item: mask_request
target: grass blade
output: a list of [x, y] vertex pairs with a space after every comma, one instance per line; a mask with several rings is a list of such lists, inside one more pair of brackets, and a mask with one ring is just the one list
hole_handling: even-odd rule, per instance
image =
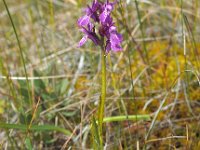
[[[57, 131], [63, 133], [67, 135], [70, 135], [71, 133], [70, 131], [66, 130], [66, 129], [51, 125], [32, 125], [29, 129], [29, 131], [35, 131], [39, 132], [50, 131]], [[17, 130], [27, 131], [28, 126], [23, 124], [14, 124], [0, 123], [0, 128], [5, 129], [19, 129]]]
[[132, 121], [136, 121], [137, 119], [137, 121], [142, 120], [150, 120], [151, 119], [150, 115], [131, 115], [125, 116], [127, 115], [123, 116], [119, 116], [109, 117], [103, 119], [103, 123], [111, 122], [122, 121], [128, 121], [128, 120]]
[[31, 99], [30, 88], [28, 81], [28, 77], [26, 68], [25, 64], [25, 60], [23, 55], [23, 51], [21, 45], [18, 34], [17, 33], [16, 28], [15, 26], [9, 10], [6, 2], [4, 1], [6, 0], [3, 0], [3, 2], [4, 4], [8, 15], [14, 31], [15, 36], [16, 36], [18, 47], [19, 47], [20, 55], [23, 66], [26, 78], [26, 82], [28, 90], [29, 99], [30, 107], [32, 103]]

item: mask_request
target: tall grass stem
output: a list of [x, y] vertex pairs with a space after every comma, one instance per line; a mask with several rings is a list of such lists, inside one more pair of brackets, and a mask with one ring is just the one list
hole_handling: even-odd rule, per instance
[[23, 66], [25, 74], [28, 91], [29, 101], [30, 106], [32, 106], [31, 96], [30, 91], [30, 87], [28, 81], [28, 77], [26, 68], [25, 64], [25, 60], [23, 55], [23, 51], [21, 45], [18, 34], [17, 33], [16, 28], [15, 26], [9, 10], [6, 2], [4, 1], [6, 0], [3, 0], [4, 5], [6, 9], [8, 15], [14, 31], [14, 33], [16, 37], [20, 53], [20, 55]]

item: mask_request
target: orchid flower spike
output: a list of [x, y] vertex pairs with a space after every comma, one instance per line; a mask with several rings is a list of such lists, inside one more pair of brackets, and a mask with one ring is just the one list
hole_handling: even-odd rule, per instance
[[[99, 39], [103, 39], [106, 38], [105, 49], [107, 53], [109, 53], [111, 49], [112, 51], [117, 52], [122, 50], [121, 44], [123, 40], [123, 39], [122, 35], [118, 33], [115, 24], [111, 15], [112, 10], [113, 12], [114, 6], [117, 2], [117, 0], [114, 1], [116, 2], [111, 2], [108, 0], [105, 1], [107, 2], [99, 2], [98, 0], [94, 0], [92, 4], [92, 6], [88, 6], [85, 10], [85, 15], [79, 18], [77, 23], [84, 35], [82, 39], [81, 39], [79, 43], [79, 47], [83, 46], [89, 38], [91, 40], [96, 44], [94, 45], [100, 45], [101, 47], [102, 41]], [[99, 24], [97, 30], [95, 27], [96, 24]]]

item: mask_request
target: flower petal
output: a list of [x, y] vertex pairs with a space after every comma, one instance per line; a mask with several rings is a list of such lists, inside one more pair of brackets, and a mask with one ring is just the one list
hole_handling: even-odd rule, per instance
[[123, 39], [122, 35], [116, 32], [117, 33], [114, 33], [110, 34], [110, 37], [111, 43], [121, 43]]
[[110, 13], [106, 10], [105, 10], [100, 14], [99, 18], [101, 22], [101, 23], [105, 23], [107, 18], [108, 17]]
[[122, 51], [122, 47], [118, 44], [115, 43], [111, 43], [111, 49], [115, 52]]
[[86, 42], [88, 38], [88, 36], [86, 34], [80, 41], [78, 47], [79, 47], [83, 46]]
[[114, 33], [117, 32], [116, 27], [112, 25], [111, 27], [110, 25], [109, 31], [110, 33]]
[[94, 28], [94, 25], [92, 23], [88, 23], [88, 30], [91, 32], [93, 32]]
[[88, 35], [88, 38], [92, 40], [95, 45], [98, 45], [100, 43], [98, 37], [95, 35], [97, 34], [91, 33]]
[[78, 19], [78, 25], [81, 26], [87, 26], [85, 25], [89, 24], [90, 20], [90, 17], [86, 15]]
[[92, 4], [92, 8], [93, 12], [97, 11], [100, 7], [101, 5], [102, 4], [97, 1], [99, 0], [94, 0]]

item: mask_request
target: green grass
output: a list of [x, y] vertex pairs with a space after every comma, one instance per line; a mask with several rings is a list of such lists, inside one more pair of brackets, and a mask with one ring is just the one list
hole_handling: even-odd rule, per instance
[[[128, 1], [120, 0], [113, 13], [118, 30], [123, 36], [123, 53], [110, 53], [106, 58], [106, 95], [104, 109], [102, 107], [100, 120], [98, 116], [98, 108], [101, 92], [101, 49], [90, 42], [81, 48], [76, 48], [82, 35], [76, 24], [78, 19], [82, 14], [83, 8], [92, 1], [80, 0], [50, 0], [46, 1], [34, 0], [2, 0], [0, 4], [0, 133], [0, 149], [54, 149], [101, 149], [101, 139], [107, 149], [148, 149], [200, 149], [199, 122], [200, 105], [199, 101], [200, 95], [200, 51], [199, 28], [200, 21], [198, 12], [200, 8], [198, 0], [191, 1], [157, 0], [140, 1], [132, 0]], [[102, 126], [102, 133], [99, 137], [98, 121]]]
[[[30, 129], [29, 130], [30, 131], [40, 132], [47, 131], [56, 131], [61, 132], [67, 135], [68, 135], [72, 134], [67, 130], [63, 128], [58, 127], [50, 125], [31, 125]], [[27, 129], [29, 127], [23, 124], [10, 124], [0, 123], [0, 128], [5, 129], [17, 129], [19, 130], [26, 131]]]

